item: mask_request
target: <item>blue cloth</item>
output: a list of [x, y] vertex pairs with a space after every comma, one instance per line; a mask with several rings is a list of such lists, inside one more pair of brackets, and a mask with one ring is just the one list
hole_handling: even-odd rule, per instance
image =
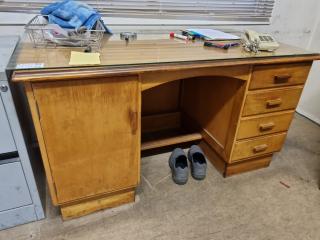
[[63, 0], [63, 1], [50, 4], [42, 9], [41, 12], [42, 15], [48, 15], [49, 23], [57, 24], [63, 28], [76, 29], [84, 25], [88, 30], [92, 30], [98, 20], [102, 22], [107, 33], [111, 33], [111, 31], [107, 28], [103, 22], [99, 13], [91, 7], [89, 5], [71, 0]]

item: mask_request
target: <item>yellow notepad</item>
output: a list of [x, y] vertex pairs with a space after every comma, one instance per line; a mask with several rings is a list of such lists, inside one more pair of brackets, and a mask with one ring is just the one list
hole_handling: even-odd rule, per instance
[[69, 65], [99, 65], [100, 63], [100, 53], [89, 53], [81, 52], [71, 51], [71, 53]]

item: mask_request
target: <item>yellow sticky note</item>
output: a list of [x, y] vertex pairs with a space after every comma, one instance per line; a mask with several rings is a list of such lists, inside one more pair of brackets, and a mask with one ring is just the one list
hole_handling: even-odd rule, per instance
[[71, 53], [69, 65], [96, 65], [100, 64], [100, 53], [89, 53], [81, 52], [71, 51]]

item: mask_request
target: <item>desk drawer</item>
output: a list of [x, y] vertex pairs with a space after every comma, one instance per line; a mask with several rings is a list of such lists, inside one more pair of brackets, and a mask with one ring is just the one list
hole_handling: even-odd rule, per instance
[[282, 133], [278, 134], [270, 135], [253, 139], [237, 141], [235, 144], [232, 155], [231, 160], [231, 162], [239, 161], [240, 160], [246, 158], [254, 157], [270, 153], [275, 152], [280, 150], [284, 142], [286, 135], [286, 133]]
[[32, 200], [29, 191], [27, 183], [24, 174], [21, 164], [17, 161], [18, 162], [13, 162], [2, 164], [0, 164], [0, 212], [2, 211], [20, 207], [32, 204]]
[[286, 111], [284, 112], [280, 112], [256, 116], [252, 117], [248, 117], [241, 119], [239, 128], [237, 136], [237, 139], [243, 139], [247, 138], [260, 136], [268, 134], [280, 132], [287, 131], [290, 125], [291, 121], [293, 117], [294, 111]]
[[247, 95], [243, 111], [242, 116], [247, 116], [257, 114], [273, 112], [278, 111], [291, 109], [295, 109], [299, 101], [300, 95], [304, 87], [300, 86], [298, 87], [294, 87], [269, 90], [262, 90], [249, 92]]
[[307, 63], [289, 64], [272, 65], [258, 66], [254, 67], [251, 82], [249, 88], [250, 90], [255, 89], [278, 87], [284, 86], [304, 84], [308, 76], [312, 63], [308, 62]]

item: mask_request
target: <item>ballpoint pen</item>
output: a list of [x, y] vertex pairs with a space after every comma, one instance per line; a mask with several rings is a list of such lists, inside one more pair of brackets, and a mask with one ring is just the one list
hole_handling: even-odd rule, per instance
[[205, 41], [204, 44], [204, 46], [209, 47], [213, 47], [227, 50], [228, 49], [231, 47], [239, 46], [240, 44], [238, 42], [228, 43], [218, 43]]

